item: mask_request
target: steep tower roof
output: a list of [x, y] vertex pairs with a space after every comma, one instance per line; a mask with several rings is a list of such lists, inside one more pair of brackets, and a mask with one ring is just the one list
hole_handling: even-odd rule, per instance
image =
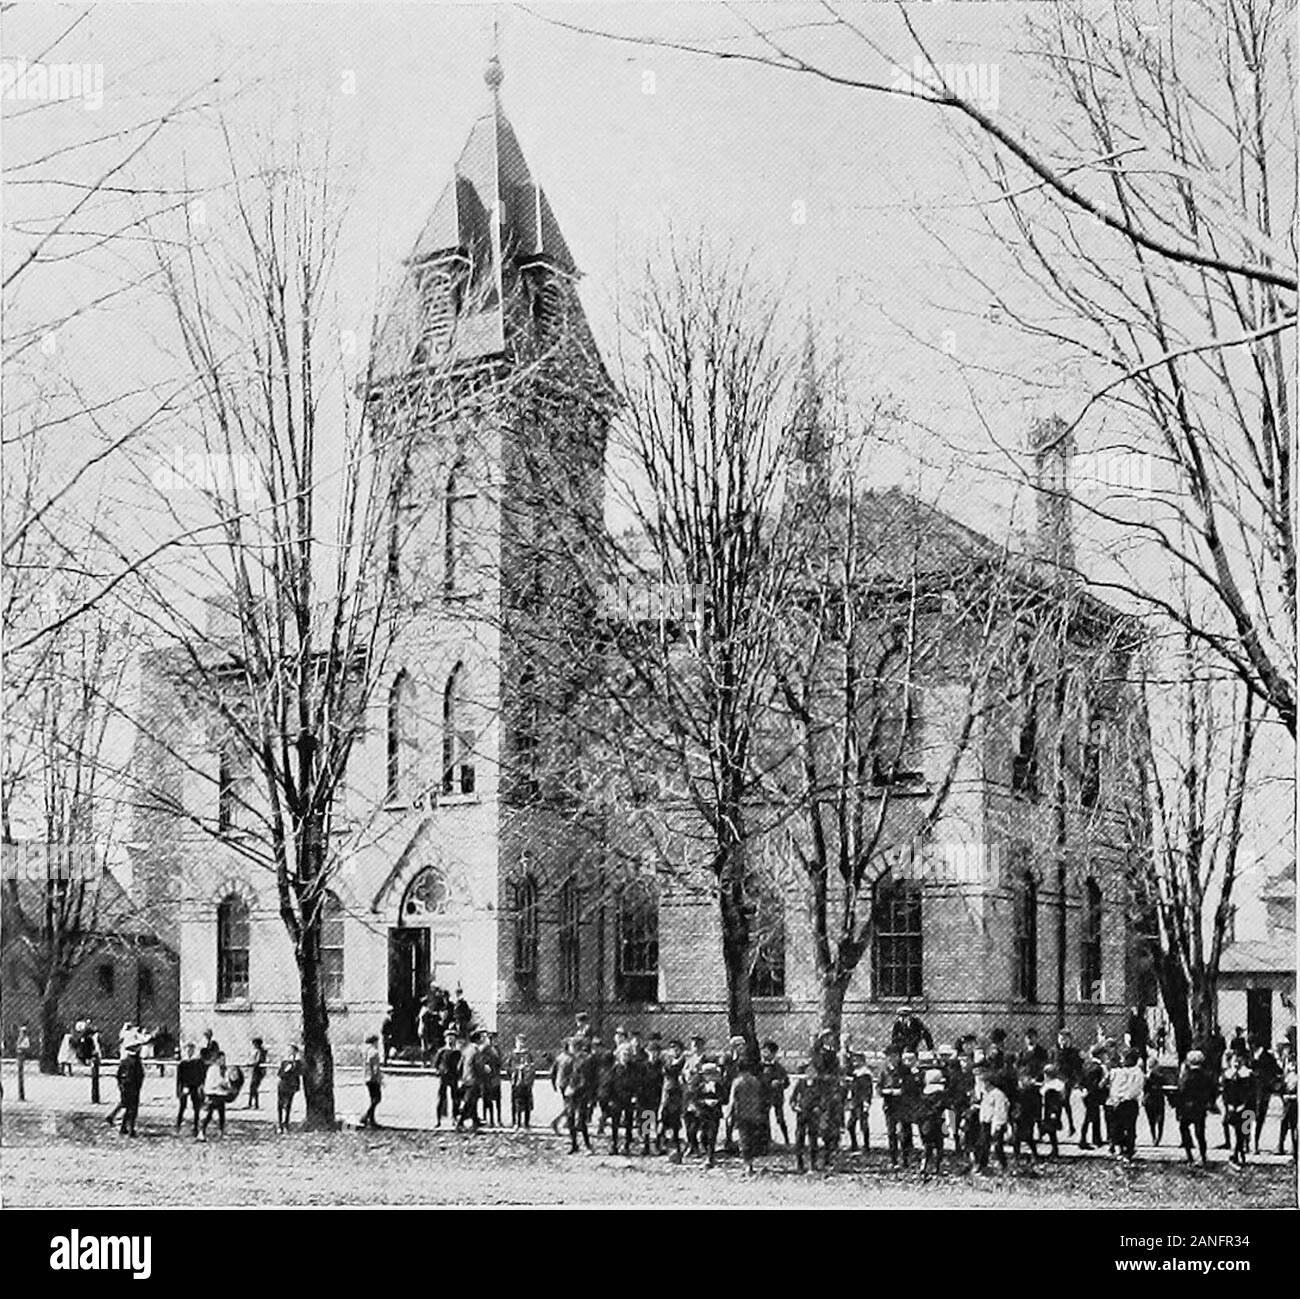
[[572, 279], [578, 272], [545, 193], [534, 178], [501, 103], [500, 87], [505, 77], [494, 54], [484, 75], [493, 100], [489, 109], [475, 121], [450, 177], [406, 260], [402, 276], [381, 325], [376, 347], [376, 370], [380, 377], [400, 373], [419, 363], [421, 343], [445, 342], [451, 335], [450, 319], [456, 317], [456, 354], [466, 360], [503, 352], [506, 341], [505, 299], [517, 273], [531, 266], [544, 267]]

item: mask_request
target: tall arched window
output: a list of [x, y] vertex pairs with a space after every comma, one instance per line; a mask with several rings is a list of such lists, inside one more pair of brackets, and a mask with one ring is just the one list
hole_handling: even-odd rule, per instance
[[580, 921], [581, 917], [581, 901], [580, 890], [576, 879], [569, 877], [560, 890], [559, 927], [558, 938], [560, 974], [560, 996], [564, 1001], [577, 1001], [580, 995], [581, 977]]
[[922, 893], [920, 884], [914, 881], [892, 881], [886, 878], [877, 885], [873, 910], [874, 940], [872, 948], [875, 995], [882, 998], [913, 998], [922, 995]]
[[654, 1002], [658, 999], [659, 939], [658, 895], [653, 885], [645, 881], [632, 881], [619, 891], [616, 915], [615, 968], [615, 994], [619, 1000], [629, 1002]]
[[1012, 787], [1014, 791], [1034, 796], [1039, 794], [1038, 739], [1038, 689], [1032, 664], [1025, 666], [1017, 703], [1014, 730], [1014, 747], [1012, 757]]
[[1102, 926], [1103, 904], [1102, 891], [1095, 878], [1089, 877], [1084, 883], [1083, 914], [1080, 961], [1080, 999], [1086, 1001], [1101, 1001], [1103, 996], [1102, 977]]
[[1037, 915], [1038, 905], [1037, 884], [1031, 869], [1025, 868], [1019, 871], [1013, 881], [1013, 995], [1028, 1002], [1037, 1001], [1037, 968], [1038, 964]]
[[247, 904], [238, 895], [230, 894], [217, 907], [217, 1002], [247, 999], [249, 992], [249, 912]]
[[767, 885], [761, 889], [755, 914], [756, 932], [755, 958], [751, 974], [751, 994], [756, 997], [784, 997], [786, 989], [786, 952], [785, 899], [777, 888]]
[[458, 663], [449, 676], [444, 690], [443, 711], [443, 792], [447, 794], [457, 793], [470, 794], [475, 793], [475, 772], [473, 755], [474, 737], [472, 728], [469, 724], [468, 707], [465, 697], [465, 671], [463, 663]]
[[538, 961], [540, 937], [539, 889], [535, 876], [526, 873], [516, 886], [514, 905], [514, 935], [515, 939], [514, 966], [515, 979], [521, 991], [529, 995], [535, 994], [537, 989]]
[[387, 709], [386, 760], [387, 778], [386, 782], [387, 800], [392, 801], [399, 797], [401, 790], [403, 773], [403, 747], [410, 744], [410, 737], [406, 734], [407, 706], [410, 681], [408, 672], [404, 669], [398, 673], [390, 690]]
[[918, 732], [919, 728], [914, 690], [911, 682], [907, 654], [899, 647], [888, 650], [878, 664], [870, 690], [871, 724], [869, 740], [871, 746], [873, 779], [877, 785], [914, 783], [923, 779]]
[[476, 495], [469, 482], [463, 461], [458, 460], [448, 476], [444, 501], [444, 555], [443, 586], [445, 596], [455, 595], [464, 576], [470, 504]]
[[322, 981], [326, 1000], [340, 1002], [344, 999], [344, 962], [345, 958], [344, 941], [344, 908], [338, 897], [333, 892], [327, 892], [324, 899], [322, 922]]

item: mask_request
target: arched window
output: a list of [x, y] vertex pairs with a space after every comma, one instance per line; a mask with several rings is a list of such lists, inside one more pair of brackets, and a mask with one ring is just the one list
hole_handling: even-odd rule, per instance
[[877, 666], [870, 692], [872, 719], [869, 740], [871, 746], [873, 781], [878, 785], [917, 783], [923, 779], [918, 738], [919, 722], [916, 714], [915, 693], [910, 677], [908, 659], [903, 649], [899, 647], [888, 650]]
[[1024, 671], [1016, 711], [1012, 760], [1012, 789], [1035, 797], [1039, 794], [1038, 740], [1038, 690], [1032, 665], [1027, 665]]
[[403, 748], [410, 745], [410, 737], [406, 733], [410, 679], [404, 668], [395, 678], [388, 697], [386, 745], [387, 799], [391, 801], [397, 799], [401, 791], [403, 772]]
[[619, 891], [616, 916], [615, 967], [615, 994], [619, 1000], [627, 1002], [654, 1002], [658, 999], [659, 939], [658, 893], [652, 884], [644, 881], [633, 881]]
[[452, 901], [446, 878], [441, 872], [430, 865], [419, 871], [408, 886], [402, 900], [400, 914], [402, 925], [417, 923], [422, 919], [445, 914]]
[[238, 895], [230, 894], [217, 907], [217, 1002], [247, 999], [249, 994], [249, 913], [247, 904]]
[[521, 990], [527, 994], [536, 994], [540, 934], [539, 893], [537, 881], [532, 874], [526, 874], [516, 885], [514, 904], [515, 945], [514, 958], [515, 979]]
[[922, 995], [922, 893], [920, 884], [914, 881], [892, 881], [887, 878], [877, 884], [873, 909], [874, 937], [872, 950], [875, 996], [882, 998], [913, 998]]
[[786, 986], [785, 953], [786, 944], [785, 901], [779, 890], [769, 885], [761, 889], [755, 915], [756, 931], [755, 959], [751, 974], [751, 994], [755, 997], [784, 997]]
[[341, 1002], [344, 998], [344, 908], [338, 897], [333, 892], [327, 892], [324, 897], [322, 923], [322, 981], [326, 1000]]
[[1038, 962], [1037, 917], [1038, 906], [1037, 883], [1031, 870], [1023, 867], [1013, 879], [1013, 995], [1028, 1002], [1037, 1001], [1037, 968]]
[[468, 708], [464, 695], [465, 677], [464, 664], [459, 663], [448, 678], [444, 692], [443, 709], [443, 793], [473, 794], [475, 790], [475, 771], [473, 758], [474, 738], [472, 729], [468, 724]]
[[470, 505], [476, 494], [469, 483], [463, 462], [458, 460], [448, 476], [444, 501], [444, 567], [443, 576], [444, 594], [449, 597], [457, 594], [459, 582], [463, 579]]
[[1102, 891], [1095, 878], [1090, 877], [1085, 881], [1084, 888], [1080, 962], [1080, 999], [1086, 1001], [1101, 1001], [1103, 993], [1102, 980]]
[[577, 1001], [580, 995], [581, 980], [580, 976], [581, 964], [580, 934], [581, 904], [580, 890], [576, 880], [570, 876], [561, 887], [559, 900], [560, 906], [558, 939], [560, 974], [560, 997], [566, 1001]]

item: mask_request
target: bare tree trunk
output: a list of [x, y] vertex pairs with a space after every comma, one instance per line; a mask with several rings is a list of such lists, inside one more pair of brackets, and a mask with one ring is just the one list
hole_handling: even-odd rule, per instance
[[333, 1130], [336, 1126], [334, 1095], [334, 1063], [329, 1031], [329, 1019], [321, 973], [321, 914], [319, 909], [304, 923], [299, 950], [299, 967], [302, 1014], [303, 1081], [306, 1112], [305, 1127], [315, 1130]]
[[49, 979], [42, 991], [40, 1006], [41, 1038], [39, 1063], [40, 1071], [46, 1074], [58, 1074], [58, 1053], [64, 1030], [60, 1009], [61, 997], [64, 989], [60, 980]]
[[[744, 1037], [751, 1050], [757, 1050], [757, 1030], [751, 989], [752, 951], [753, 944], [743, 874], [734, 864], [724, 873], [720, 893], [720, 911], [724, 962], [726, 974], [729, 1034]], [[732, 856], [743, 859], [743, 854], [733, 848]]]
[[829, 1029], [838, 1039], [842, 1029], [844, 1003], [852, 974], [851, 970], [836, 969], [819, 972], [821, 976], [821, 995], [820, 999], [821, 1013], [819, 1028]]

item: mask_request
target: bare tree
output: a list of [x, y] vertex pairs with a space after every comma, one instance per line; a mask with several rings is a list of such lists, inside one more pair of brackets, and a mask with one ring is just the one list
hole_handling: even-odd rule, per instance
[[1206, 646], [1184, 631], [1179, 649], [1161, 658], [1148, 653], [1139, 671], [1140, 702], [1131, 719], [1130, 769], [1133, 789], [1130, 852], [1136, 914], [1149, 938], [1150, 955], [1180, 1057], [1218, 1028], [1217, 983], [1222, 953], [1228, 941], [1243, 848], [1243, 817], [1251, 800], [1252, 756], [1262, 723], [1254, 695], [1237, 680], [1220, 672]]
[[[239, 221], [229, 247], [190, 238], [159, 244], [159, 262], [185, 357], [202, 396], [194, 413], [201, 460], [211, 471], [196, 487], [217, 518], [218, 538], [190, 546], [191, 570], [206, 587], [209, 620], [176, 594], [174, 571], [163, 563], [144, 574], [149, 614], [165, 646], [154, 659], [154, 691], [171, 692], [154, 721], [143, 720], [147, 741], [177, 770], [215, 784], [217, 817], [185, 804], [180, 781], [157, 783], [139, 795], [177, 826], [217, 839], [254, 869], [269, 872], [298, 967], [308, 1124], [326, 1128], [335, 1124], [334, 1069], [322, 952], [325, 914], [331, 886], [377, 809], [351, 790], [352, 763], [396, 644], [418, 606], [397, 558], [426, 501], [412, 491], [421, 448], [436, 426], [456, 419], [461, 400], [490, 401], [497, 379], [477, 369], [471, 380], [458, 369], [456, 345], [429, 347], [422, 322], [393, 370], [391, 349], [372, 348], [363, 376], [351, 383], [339, 363], [339, 336], [331, 312], [338, 218], [329, 168], [310, 165], [299, 146], [284, 165], [267, 165], [246, 180], [229, 135], [230, 187]], [[216, 777], [186, 748], [185, 736], [197, 723], [205, 748], [222, 754]], [[466, 313], [482, 286], [472, 282], [466, 292]]]
[[757, 798], [761, 732], [772, 710], [777, 627], [798, 569], [798, 542], [779, 526], [796, 431], [798, 353], [788, 348], [775, 296], [758, 292], [749, 274], [700, 248], [673, 254], [669, 274], [650, 282], [633, 328], [640, 354], [628, 358], [610, 454], [617, 503], [632, 521], [628, 530], [601, 541], [601, 574], [612, 605], [623, 605], [628, 591], [635, 607], [610, 611], [603, 699], [609, 715], [604, 742], [614, 750], [613, 768], [626, 774], [633, 805], [656, 804], [664, 815], [634, 821], [649, 837], [652, 859], [677, 875], [708, 879], [719, 912], [730, 1031], [757, 1042], [750, 979], [757, 944], [752, 851], [769, 824]]
[[[1173, 567], [1193, 572], [1213, 599], [1196, 603], [1198, 622], [1188, 627], [1295, 736], [1295, 563], [1291, 460], [1293, 363], [1282, 340], [1295, 329], [1296, 104], [1289, 85], [1293, 60], [1291, 6], [1272, 0], [1142, 6], [1129, 0], [1097, 10], [1074, 2], [1029, 17], [1027, 35], [1044, 83], [1070, 111], [1013, 124], [975, 93], [963, 58], [951, 62], [928, 40], [914, 8], [896, 5], [896, 22], [861, 23], [854, 9], [824, 1], [804, 23], [728, 6], [734, 29], [714, 39], [623, 36], [538, 13], [540, 20], [595, 36], [728, 60], [861, 91], [925, 101], [971, 129], [969, 139], [994, 182], [988, 216], [1026, 280], [1040, 289], [1051, 309], [1033, 318], [1007, 292], [971, 273], [1012, 321], [1108, 370], [1069, 428], [1100, 404], [1125, 416], [1126, 437], [1154, 438], [1155, 453], [1177, 483], [1157, 518], [1135, 522], [1098, 503], [1088, 506], [1100, 522], [1121, 525]], [[1176, 623], [1187, 611], [1168, 599], [1164, 572], [1136, 555], [1115, 586]]]
[[120, 833], [120, 765], [113, 762], [111, 698], [120, 690], [131, 659], [131, 637], [120, 621], [100, 611], [65, 626], [25, 655], [10, 656], [6, 664], [7, 684], [20, 676], [21, 690], [6, 689], [6, 719], [0, 801], [5, 863], [3, 886], [3, 952], [8, 965], [32, 985], [40, 1000], [40, 1065], [44, 1072], [57, 1072], [57, 1052], [64, 1027], [63, 997], [74, 977], [90, 958], [103, 951], [125, 950], [140, 927], [132, 901], [107, 868], [108, 846]]

